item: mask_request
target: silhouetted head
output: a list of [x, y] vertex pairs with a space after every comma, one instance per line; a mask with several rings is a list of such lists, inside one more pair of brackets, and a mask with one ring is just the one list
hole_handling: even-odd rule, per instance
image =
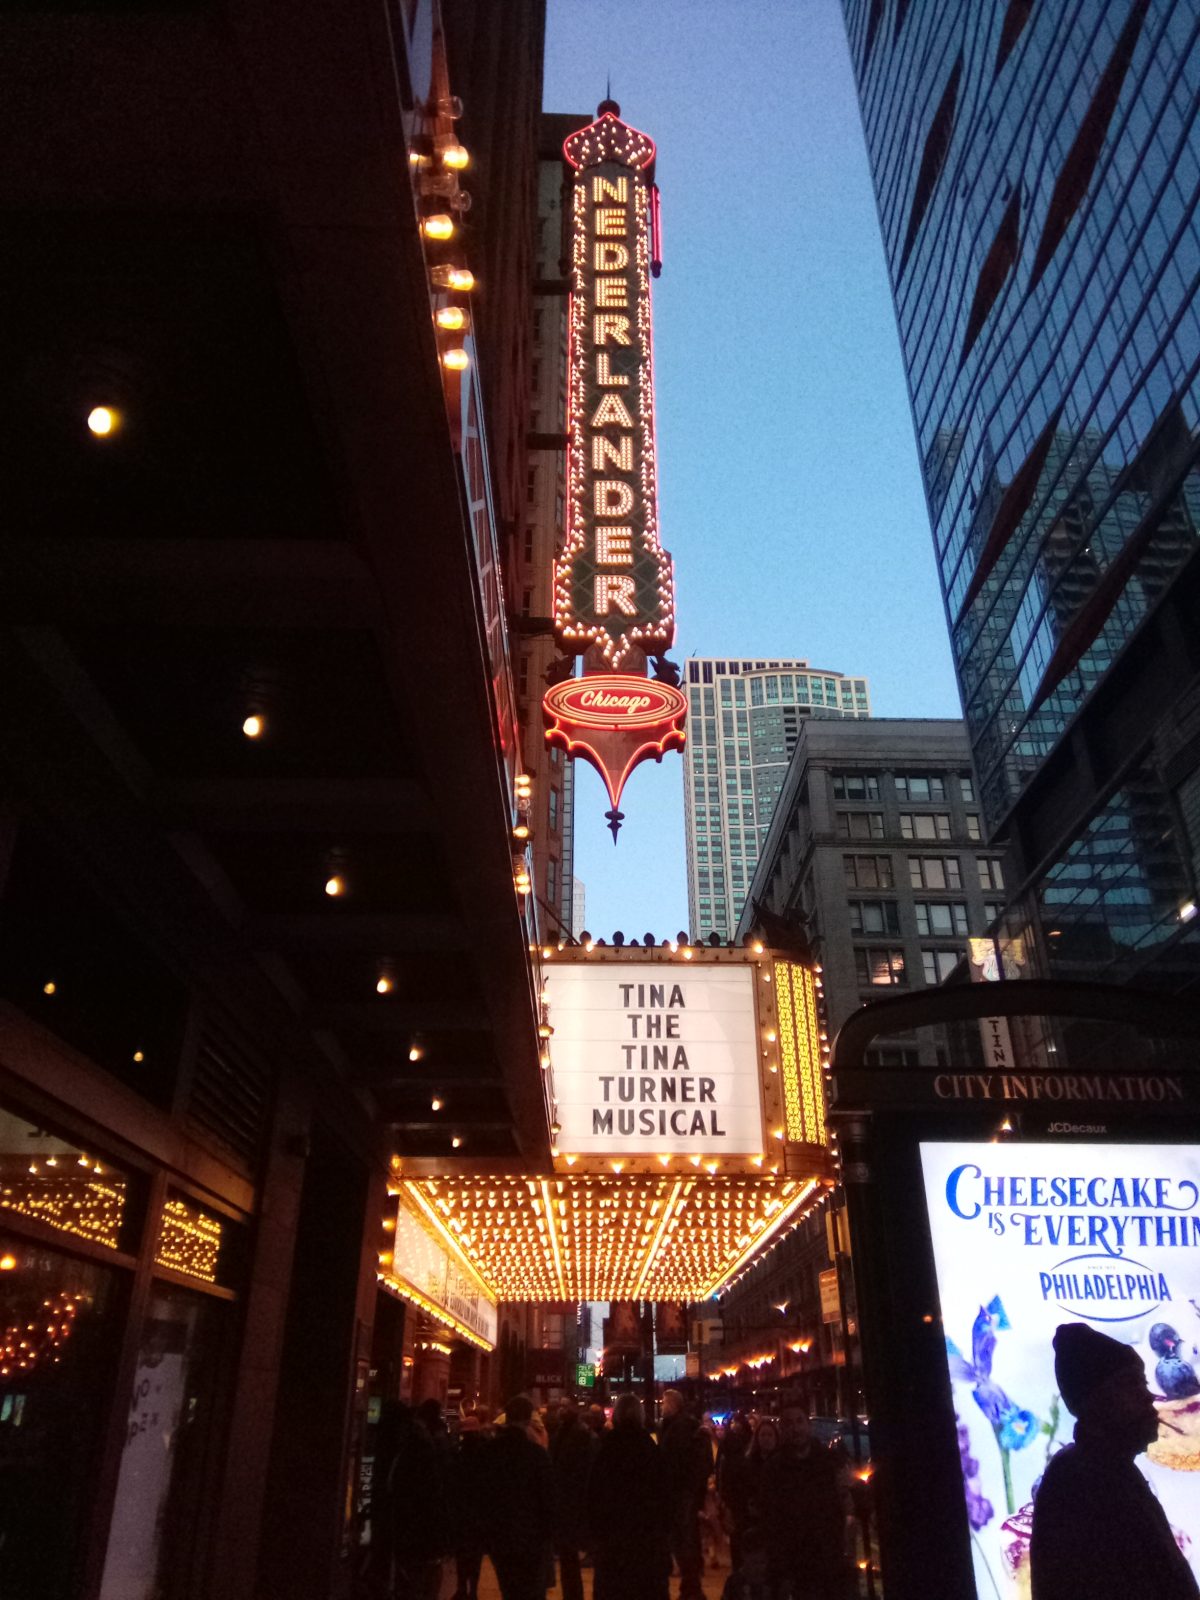
[[1054, 1335], [1055, 1374], [1061, 1396], [1070, 1411], [1091, 1430], [1101, 1434], [1123, 1450], [1136, 1454], [1157, 1438], [1158, 1418], [1146, 1381], [1142, 1360], [1134, 1349], [1084, 1323], [1061, 1324]]
[[520, 1394], [510, 1399], [506, 1407], [505, 1418], [507, 1425], [524, 1427], [529, 1423], [534, 1413], [534, 1406], [530, 1397], [525, 1394]]
[[615, 1432], [633, 1432], [642, 1430], [644, 1426], [644, 1414], [641, 1400], [634, 1393], [624, 1393], [617, 1397], [613, 1407], [612, 1424]]

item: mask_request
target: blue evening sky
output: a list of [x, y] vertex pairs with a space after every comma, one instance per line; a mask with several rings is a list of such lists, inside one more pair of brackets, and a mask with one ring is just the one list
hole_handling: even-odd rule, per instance
[[[876, 716], [959, 716], [959, 712], [895, 324], [841, 13], [837, 0], [549, 0], [544, 103], [547, 110], [593, 113], [609, 75], [624, 118], [656, 139], [662, 203], [664, 267], [654, 297], [661, 527], [676, 567], [678, 633], [673, 655], [800, 657], [817, 666], [867, 677]], [[637, 769], [622, 800], [626, 821], [615, 849], [604, 823], [604, 787], [585, 763], [577, 762], [576, 871], [587, 886], [587, 924], [593, 935], [670, 936], [687, 925], [681, 757]]]

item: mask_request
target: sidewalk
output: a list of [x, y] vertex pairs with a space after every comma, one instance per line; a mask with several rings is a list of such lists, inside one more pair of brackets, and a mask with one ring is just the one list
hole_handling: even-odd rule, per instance
[[[717, 1568], [707, 1568], [703, 1576], [706, 1600], [720, 1600], [721, 1593], [729, 1574], [728, 1565]], [[500, 1600], [500, 1593], [490, 1562], [485, 1559], [479, 1593], [479, 1600]], [[588, 1568], [584, 1573], [585, 1600], [591, 1600], [592, 1590], [592, 1572]], [[561, 1590], [557, 1585], [548, 1592], [547, 1600], [561, 1600]], [[672, 1579], [671, 1586], [672, 1598], [678, 1592], [678, 1577]], [[443, 1588], [443, 1594], [448, 1595], [453, 1593], [453, 1581]]]

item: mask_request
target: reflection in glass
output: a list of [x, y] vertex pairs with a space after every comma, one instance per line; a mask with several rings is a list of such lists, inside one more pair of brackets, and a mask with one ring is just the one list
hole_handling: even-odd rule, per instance
[[212, 1214], [176, 1195], [172, 1195], [165, 1203], [156, 1260], [157, 1264], [209, 1283], [217, 1282], [218, 1263], [225, 1229], [221, 1221]]
[[118, 1248], [127, 1199], [127, 1179], [108, 1162], [0, 1108], [0, 1212], [7, 1210], [73, 1236], [114, 1249]]
[[0, 1438], [0, 1594], [7, 1600], [72, 1600], [80, 1591], [83, 1532], [94, 1482], [97, 1449], [110, 1404], [125, 1301], [120, 1273], [105, 1266], [76, 1261], [58, 1251], [34, 1246], [0, 1229]]

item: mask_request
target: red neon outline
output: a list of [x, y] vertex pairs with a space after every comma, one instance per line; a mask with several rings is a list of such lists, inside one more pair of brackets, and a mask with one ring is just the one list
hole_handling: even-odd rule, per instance
[[[629, 675], [594, 674], [552, 686], [543, 698], [543, 714], [548, 724], [545, 733], [546, 747], [558, 746], [572, 759], [582, 756], [602, 778], [614, 810], [618, 807], [621, 794], [632, 771], [643, 761], [652, 757], [658, 762], [669, 750], [686, 748], [686, 735], [683, 725], [689, 708], [686, 697], [678, 688]], [[596, 713], [594, 722], [588, 724], [565, 712], [556, 702], [564, 693], [578, 692], [581, 686], [588, 684], [622, 690], [659, 693], [666, 702], [663, 712], [651, 719], [649, 712], [635, 714], [641, 719], [666, 726], [659, 738], [645, 738], [633, 748], [619, 773], [611, 773], [602, 756], [585, 738], [572, 736], [577, 733], [619, 733], [624, 731], [637, 737], [639, 722]]]
[[[644, 341], [645, 388], [649, 401], [649, 421], [639, 420], [638, 427], [643, 439], [642, 471], [649, 479], [649, 492], [644, 501], [650, 512], [650, 527], [642, 532], [642, 547], [655, 563], [657, 616], [624, 630], [615, 638], [601, 622], [585, 626], [571, 602], [568, 573], [576, 556], [587, 547], [586, 530], [575, 536], [576, 513], [586, 522], [582, 501], [588, 472], [581, 458], [585, 415], [582, 405], [575, 406], [575, 394], [587, 386], [583, 373], [576, 374], [575, 319], [580, 298], [573, 285], [588, 269], [577, 260], [576, 233], [572, 248], [572, 289], [568, 297], [568, 419], [571, 429], [567, 464], [569, 521], [561, 556], [556, 560], [553, 587], [555, 634], [562, 648], [571, 654], [581, 654], [594, 645], [618, 669], [634, 649], [653, 654], [670, 648], [675, 638], [675, 590], [673, 561], [661, 542], [657, 445], [657, 418], [653, 326], [653, 299], [654, 219], [650, 211], [655, 195], [647, 174], [648, 161], [629, 170], [646, 185], [638, 211], [636, 251], [645, 251], [645, 263], [635, 262], [635, 270], [644, 271], [646, 322]], [[564, 158], [577, 170], [572, 199], [572, 227], [576, 228], [579, 198], [585, 192], [579, 175], [586, 169], [567, 152], [567, 145], [608, 119], [653, 144], [644, 134], [607, 112], [595, 122], [564, 140]]]
[[[543, 697], [543, 708], [560, 718], [567, 717], [575, 724], [614, 731], [662, 721], [666, 717], [675, 717], [689, 708], [686, 697], [677, 687], [632, 675], [590, 674], [581, 678], [571, 678], [551, 687]], [[660, 707], [632, 713], [596, 710], [559, 703], [586, 690], [603, 688], [619, 693], [649, 694], [660, 698]]]

